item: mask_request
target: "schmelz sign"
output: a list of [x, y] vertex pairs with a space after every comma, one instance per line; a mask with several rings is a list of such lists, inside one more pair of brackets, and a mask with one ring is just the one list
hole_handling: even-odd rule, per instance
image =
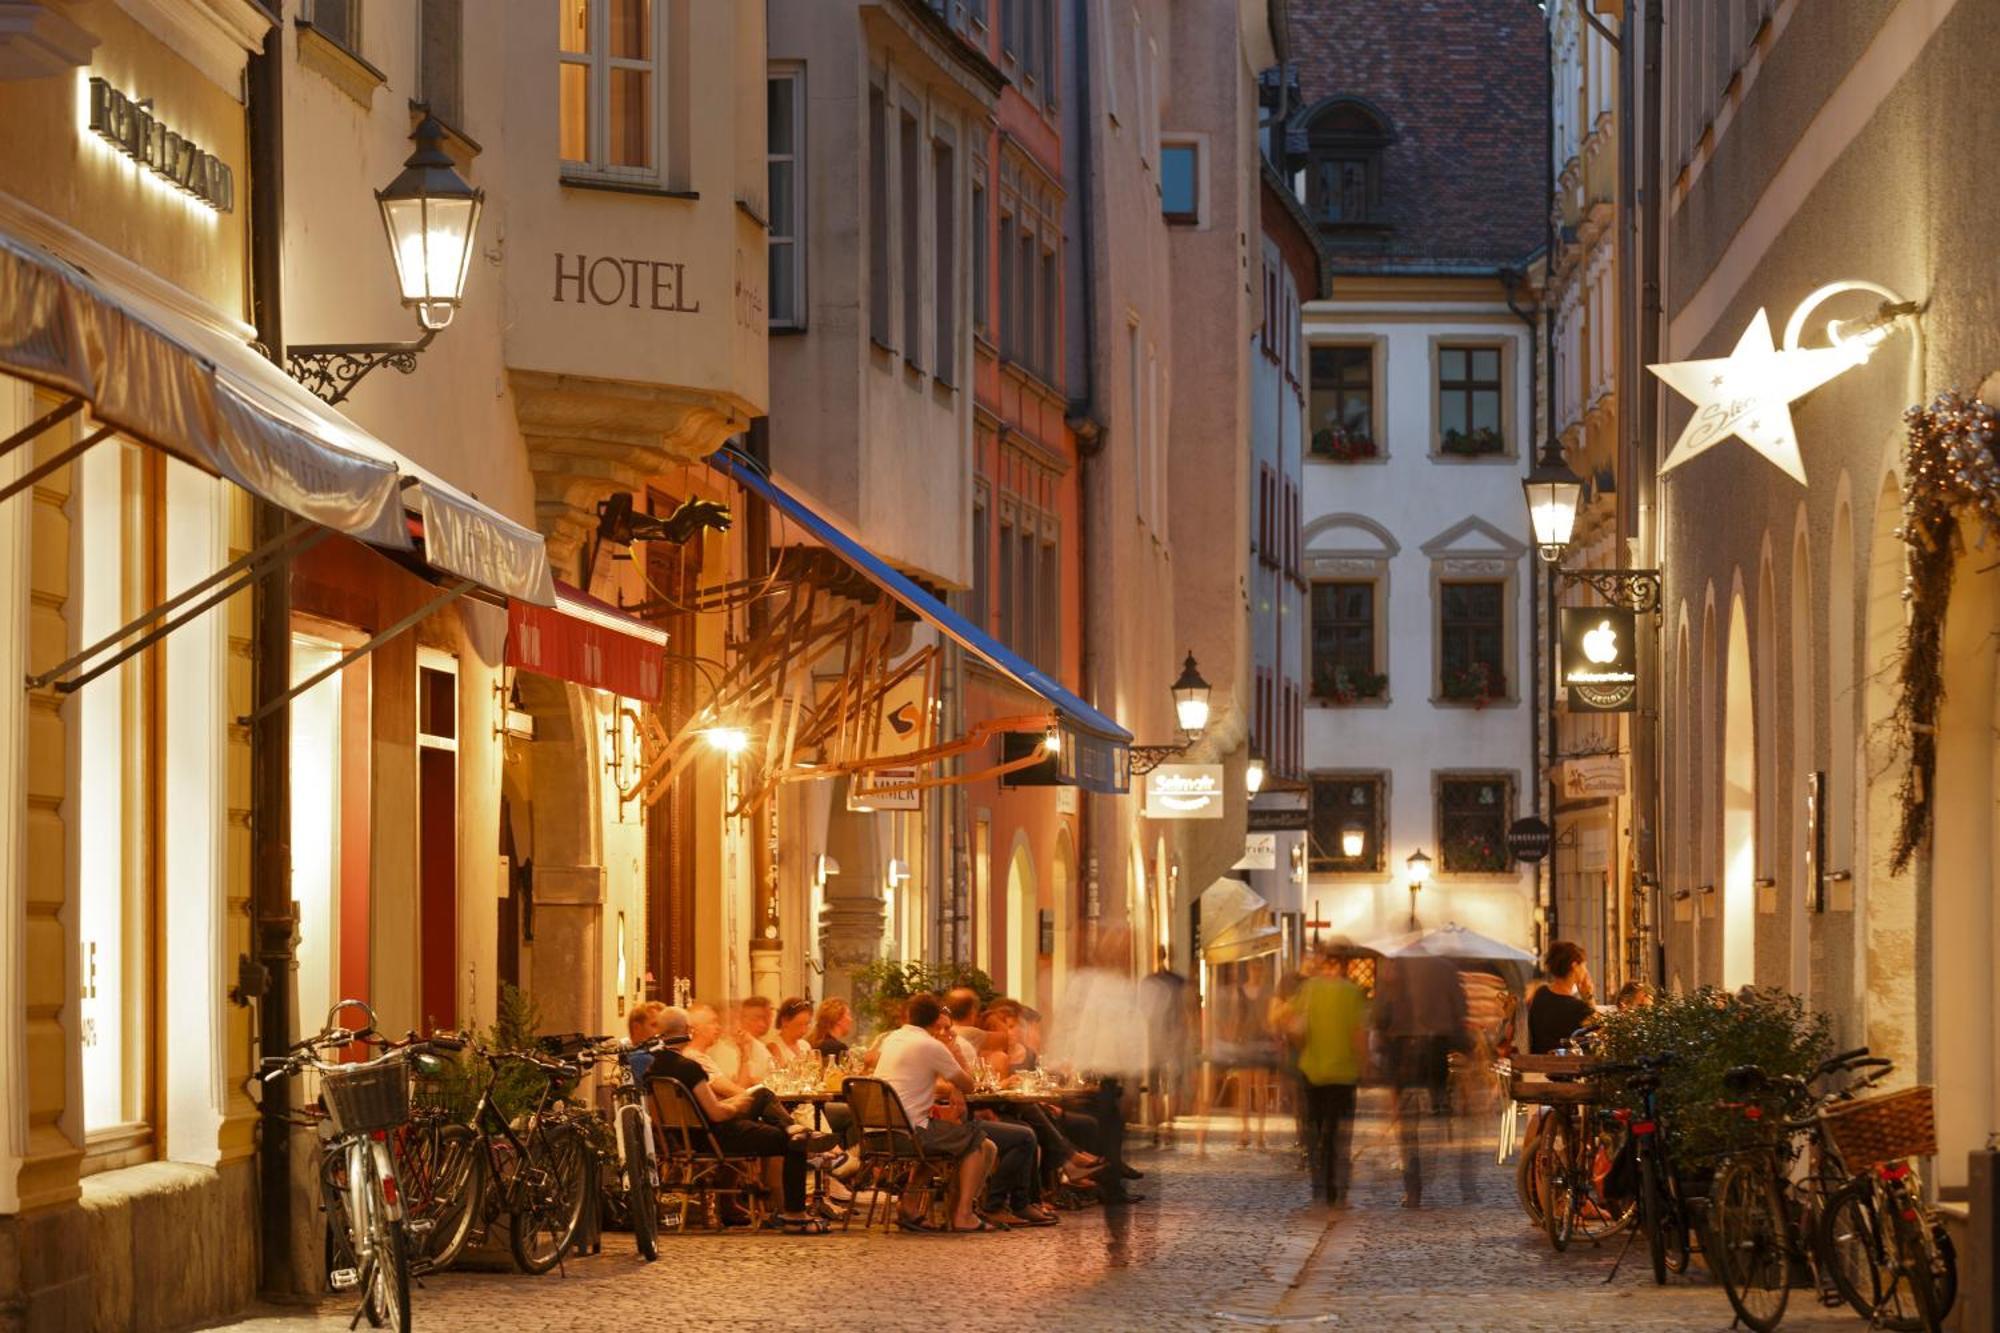
[[89, 81], [89, 129], [147, 169], [222, 213], [233, 212], [234, 188], [232, 168], [153, 115], [151, 99], [136, 101], [96, 76]]
[[1224, 768], [1219, 764], [1163, 764], [1146, 774], [1144, 808], [1144, 816], [1154, 819], [1218, 819], [1223, 817]]
[[1562, 608], [1560, 619], [1561, 669], [1569, 709], [1577, 712], [1618, 712], [1635, 711], [1637, 688], [1635, 618], [1633, 612], [1612, 608]]

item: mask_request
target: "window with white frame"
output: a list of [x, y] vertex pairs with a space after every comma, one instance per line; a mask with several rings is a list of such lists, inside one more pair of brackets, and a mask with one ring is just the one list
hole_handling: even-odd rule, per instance
[[1170, 140], [1163, 143], [1160, 156], [1162, 213], [1166, 221], [1173, 224], [1190, 225], [1198, 222], [1200, 215], [1200, 195], [1199, 150], [1196, 142], [1189, 140]]
[[660, 179], [660, 145], [664, 137], [660, 80], [663, 6], [644, 0], [560, 0], [559, 109], [561, 151], [565, 174], [653, 184]]
[[767, 99], [769, 247], [769, 322], [773, 328], [803, 329], [806, 322], [805, 291], [804, 180], [805, 127], [804, 110], [805, 70], [798, 66], [774, 67], [769, 74]]

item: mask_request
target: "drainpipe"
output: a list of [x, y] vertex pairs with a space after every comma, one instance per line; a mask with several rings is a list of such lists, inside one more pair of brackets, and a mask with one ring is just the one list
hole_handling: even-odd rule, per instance
[[[749, 992], [777, 1001], [782, 985], [781, 905], [778, 882], [777, 825], [777, 795], [769, 792], [763, 806], [743, 814], [750, 844], [752, 923], [747, 959], [751, 980]], [[748, 494], [744, 506], [745, 579], [754, 587], [770, 573], [770, 513], [768, 504], [759, 496]], [[745, 452], [760, 472], [770, 475], [769, 416], [751, 417], [745, 436]], [[746, 610], [747, 629], [753, 642], [762, 637], [770, 617], [767, 599], [755, 598]], [[762, 761], [748, 761], [756, 764], [756, 785], [762, 787]]]
[[[1545, 25], [1545, 69], [1547, 76], [1544, 104], [1547, 130], [1546, 197], [1548, 208], [1545, 237], [1545, 280], [1541, 304], [1544, 324], [1546, 389], [1543, 395], [1548, 453], [1560, 457], [1557, 428], [1556, 339], [1549, 289], [1553, 286], [1557, 238], [1558, 178], [1554, 75], [1553, 22]], [[1555, 635], [1559, 584], [1553, 563], [1547, 569], [1548, 606], [1546, 636], [1542, 635], [1539, 619], [1531, 609], [1531, 631], [1544, 646], [1547, 687], [1547, 766], [1543, 776], [1551, 838], [1547, 862], [1548, 888], [1544, 941], [1555, 940], [1559, 926], [1557, 866], [1558, 862], [1556, 765], [1559, 746], [1555, 681], [1557, 670]], [[1539, 601], [1531, 596], [1531, 608]]]
[[[257, 997], [258, 1052], [265, 1058], [289, 1054], [296, 924], [290, 884], [289, 807], [289, 707], [266, 712], [251, 728], [253, 959], [245, 959], [243, 995]], [[283, 368], [285, 355], [282, 322], [283, 182], [283, 27], [275, 24], [265, 34], [263, 50], [248, 61], [246, 101], [250, 157], [250, 227], [252, 311], [259, 341], [267, 356]], [[264, 1085], [258, 1143], [260, 1263], [260, 1289], [269, 1297], [294, 1300], [317, 1294], [317, 1283], [304, 1274], [292, 1230], [291, 1080], [281, 1079]], [[258, 705], [285, 694], [290, 686], [290, 565], [282, 560], [273, 562], [254, 586], [254, 697]], [[255, 541], [271, 541], [286, 525], [287, 516], [274, 505], [255, 501]]]
[[[1662, 85], [1661, 62], [1665, 0], [1643, 0], [1645, 12], [1643, 113], [1646, 132], [1641, 150], [1644, 178], [1640, 186], [1640, 308], [1638, 324], [1638, 367], [1659, 362], [1663, 314], [1661, 289]], [[1665, 890], [1659, 873], [1658, 820], [1662, 790], [1658, 762], [1662, 694], [1660, 667], [1663, 656], [1658, 633], [1642, 637], [1640, 717], [1646, 724], [1635, 728], [1634, 769], [1638, 816], [1644, 821], [1638, 839], [1638, 870], [1653, 883], [1655, 983], [1666, 981]], [[1656, 377], [1634, 371], [1640, 397], [1639, 410], [1629, 416], [1635, 422], [1634, 475], [1638, 511], [1629, 519], [1642, 543], [1640, 565], [1661, 568], [1657, 515], [1656, 439], [1659, 428], [1659, 384]], [[1642, 0], [1628, 0], [1628, 20]]]
[[[1078, 553], [1082, 692], [1094, 704], [1101, 703], [1099, 652], [1089, 626], [1094, 605], [1092, 569], [1097, 550], [1088, 538], [1106, 482], [1102, 474], [1105, 431], [1097, 397], [1097, 313], [1093, 143], [1091, 135], [1095, 112], [1090, 35], [1090, 0], [1075, 0], [1072, 12], [1075, 29], [1075, 58], [1071, 61], [1078, 92], [1070, 101], [1075, 118], [1065, 146], [1076, 166], [1079, 227], [1082, 249], [1080, 314], [1069, 325], [1080, 333], [1081, 392], [1068, 401], [1066, 416], [1079, 450], [1081, 521], [1078, 525]], [[1080, 792], [1083, 937], [1080, 956], [1092, 958], [1102, 909], [1100, 889], [1101, 844], [1116, 830], [1116, 797]]]

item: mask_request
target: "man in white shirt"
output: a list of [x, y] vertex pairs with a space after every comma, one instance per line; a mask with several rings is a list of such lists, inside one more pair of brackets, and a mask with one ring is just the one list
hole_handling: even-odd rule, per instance
[[763, 1081], [771, 1068], [771, 1055], [764, 1041], [772, 1026], [772, 1004], [768, 998], [754, 995], [742, 1000], [738, 1006], [736, 1028], [713, 1045], [710, 1055], [717, 1069], [725, 1079], [744, 1086], [751, 1086]]
[[[935, 995], [921, 994], [910, 999], [906, 1024], [883, 1039], [874, 1073], [894, 1091], [927, 1153], [958, 1161], [951, 1228], [956, 1231], [981, 1231], [991, 1229], [976, 1211], [997, 1154], [995, 1147], [969, 1119], [955, 1122], [932, 1119], [932, 1109], [940, 1093], [961, 1095], [974, 1089], [973, 1074], [937, 1034], [942, 1024], [942, 1008]], [[911, 1200], [907, 1201], [898, 1224], [909, 1230], [927, 1229]]]

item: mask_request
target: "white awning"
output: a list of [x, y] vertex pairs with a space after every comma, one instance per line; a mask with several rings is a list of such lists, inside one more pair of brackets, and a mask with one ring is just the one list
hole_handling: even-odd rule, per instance
[[0, 370], [83, 400], [97, 420], [233, 483], [301, 518], [385, 549], [408, 551], [414, 546], [404, 512], [406, 503], [423, 518], [426, 562], [513, 598], [545, 606], [554, 605], [553, 583], [541, 537], [443, 482], [321, 401], [238, 337], [99, 278], [31, 242], [0, 231]]

